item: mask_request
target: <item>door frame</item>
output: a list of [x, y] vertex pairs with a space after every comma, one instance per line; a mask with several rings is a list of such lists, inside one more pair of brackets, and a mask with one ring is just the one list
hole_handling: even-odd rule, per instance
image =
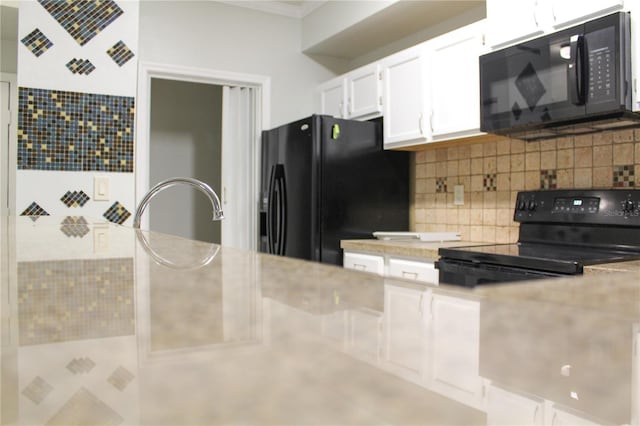
[[[137, 206], [149, 189], [150, 155], [151, 82], [153, 78], [226, 86], [238, 86], [254, 88], [256, 92], [255, 118], [253, 143], [247, 148], [251, 154], [253, 167], [249, 171], [248, 185], [254, 200], [249, 210], [246, 214], [246, 222], [249, 237], [256, 245], [252, 248], [257, 249], [258, 239], [258, 217], [260, 178], [258, 171], [260, 166], [260, 139], [261, 131], [268, 128], [270, 124], [270, 106], [271, 78], [266, 76], [181, 66], [176, 65], [139, 61], [138, 76], [135, 157], [135, 202]], [[147, 216], [142, 218], [142, 228], [148, 229], [149, 224]]]
[[0, 73], [0, 81], [9, 83], [9, 100], [10, 104], [9, 131], [7, 145], [0, 146], [0, 159], [3, 163], [0, 167], [0, 195], [2, 204], [0, 207], [0, 212], [6, 212], [12, 215], [16, 214], [15, 198], [17, 159], [17, 137], [18, 115], [18, 97], [17, 74], [11, 73]]

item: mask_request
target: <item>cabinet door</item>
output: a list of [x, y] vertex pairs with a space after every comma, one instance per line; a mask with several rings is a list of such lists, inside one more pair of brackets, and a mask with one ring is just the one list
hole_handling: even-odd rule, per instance
[[355, 357], [374, 364], [378, 363], [380, 357], [383, 323], [383, 318], [381, 313], [364, 309], [352, 310], [348, 312], [349, 318], [349, 327], [348, 352]]
[[384, 148], [390, 148], [427, 142], [429, 135], [426, 128], [427, 97], [426, 86], [427, 79], [424, 54], [424, 45], [419, 45], [385, 58], [383, 65], [384, 103], [383, 107], [384, 115]]
[[487, 406], [487, 426], [510, 426], [515, 425], [528, 426], [541, 425], [543, 418], [543, 401], [534, 400], [505, 390], [494, 386], [490, 386], [488, 391]]
[[568, 412], [560, 408], [553, 406], [551, 413], [551, 426], [593, 426], [600, 425], [601, 423], [585, 418], [579, 416]]
[[545, 11], [549, 11], [544, 6], [543, 0], [486, 0], [487, 18], [487, 36], [490, 47], [501, 47], [512, 42], [542, 34], [543, 30], [543, 21], [545, 17]]
[[402, 259], [390, 258], [389, 261], [389, 276], [425, 282], [434, 284], [438, 284], [438, 273], [433, 262], [429, 262], [415, 261]]
[[431, 302], [432, 324], [431, 380], [433, 389], [446, 396], [470, 406], [480, 407], [482, 400], [482, 381], [479, 375], [479, 349], [480, 307], [477, 301], [447, 296], [439, 294], [433, 294]]
[[381, 256], [371, 255], [356, 253], [344, 252], [343, 263], [344, 268], [358, 270], [375, 273], [380, 275], [384, 275], [384, 258]]
[[428, 61], [430, 69], [431, 99], [430, 127], [434, 141], [438, 140], [469, 136], [480, 134], [479, 65], [478, 59], [482, 48], [484, 27], [481, 23], [471, 25], [452, 32], [429, 42]]
[[423, 314], [423, 304], [428, 298], [428, 290], [410, 288], [391, 285], [385, 285], [384, 316], [384, 343], [383, 356], [385, 368], [405, 379], [418, 383], [422, 383], [423, 362], [425, 358], [426, 337], [426, 327]]
[[374, 118], [381, 115], [382, 107], [381, 73], [379, 64], [374, 63], [353, 71], [348, 74], [346, 79], [347, 91], [347, 117], [353, 119]]
[[580, 20], [606, 14], [623, 8], [624, 0], [553, 0], [551, 7], [552, 10], [553, 24], [555, 28], [561, 27], [568, 24], [572, 24]]
[[318, 88], [319, 104], [319, 113], [333, 116], [339, 118], [345, 118], [345, 109], [346, 87], [344, 78], [340, 77], [329, 81], [323, 84]]

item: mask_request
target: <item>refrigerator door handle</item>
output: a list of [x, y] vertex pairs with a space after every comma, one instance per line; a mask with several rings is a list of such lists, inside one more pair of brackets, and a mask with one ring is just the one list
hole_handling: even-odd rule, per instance
[[285, 255], [287, 214], [286, 195], [286, 186], [284, 170], [284, 165], [280, 164], [276, 164], [272, 166], [270, 179], [268, 200], [267, 219], [268, 223], [267, 228], [267, 236], [269, 253], [279, 255]]

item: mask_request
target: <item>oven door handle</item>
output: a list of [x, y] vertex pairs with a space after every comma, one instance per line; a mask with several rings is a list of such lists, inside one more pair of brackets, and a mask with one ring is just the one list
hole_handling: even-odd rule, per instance
[[584, 35], [573, 35], [570, 40], [570, 57], [573, 62], [569, 64], [568, 71], [568, 77], [570, 100], [573, 105], [585, 105], [587, 94], [587, 78], [588, 74], [586, 56], [586, 47]]

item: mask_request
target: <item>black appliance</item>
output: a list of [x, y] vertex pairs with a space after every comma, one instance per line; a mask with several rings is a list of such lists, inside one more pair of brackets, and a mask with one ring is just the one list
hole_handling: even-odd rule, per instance
[[480, 56], [481, 131], [505, 135], [527, 140], [591, 133], [607, 129], [620, 128], [637, 125], [640, 115], [632, 112], [632, 87], [630, 41], [630, 17], [628, 13], [619, 12], [561, 31]]
[[584, 266], [630, 260], [640, 259], [640, 190], [628, 189], [611, 190], [555, 190], [518, 192], [513, 220], [520, 223], [518, 243], [512, 244], [498, 244], [439, 249], [440, 259], [436, 262], [440, 283], [460, 285], [471, 287], [484, 284], [517, 281], [582, 274]]
[[374, 231], [407, 231], [409, 226], [409, 152], [385, 151], [382, 144], [382, 120], [364, 121], [345, 120], [322, 115], [315, 115], [262, 133], [262, 157], [260, 227], [260, 248], [262, 252], [338, 265], [342, 265], [341, 239], [371, 238]]

